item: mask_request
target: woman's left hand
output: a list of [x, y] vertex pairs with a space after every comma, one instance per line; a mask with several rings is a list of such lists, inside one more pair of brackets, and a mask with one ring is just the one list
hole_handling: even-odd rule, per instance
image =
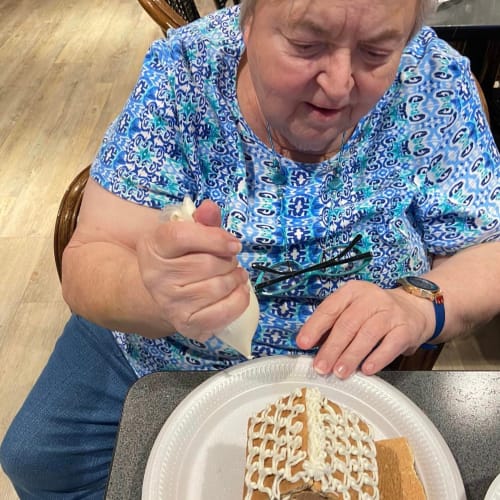
[[333, 371], [339, 378], [348, 378], [359, 366], [364, 374], [371, 375], [381, 370], [401, 354], [409, 355], [415, 352], [419, 346], [431, 337], [435, 324], [434, 310], [431, 301], [410, 295], [400, 288], [385, 290], [370, 282], [352, 280], [348, 282], [322, 302], [301, 329], [297, 337], [297, 344], [302, 349], [310, 349], [316, 346], [321, 346], [314, 360], [314, 367], [320, 374], [328, 374]]

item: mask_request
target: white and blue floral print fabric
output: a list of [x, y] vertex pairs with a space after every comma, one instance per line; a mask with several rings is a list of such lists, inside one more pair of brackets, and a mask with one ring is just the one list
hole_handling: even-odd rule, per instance
[[[124, 109], [109, 128], [91, 171], [92, 177], [107, 190], [132, 202], [159, 209], [168, 204], [181, 203], [186, 193], [197, 203], [210, 198], [221, 206], [225, 228], [240, 238], [244, 247], [239, 259], [256, 280], [251, 264], [255, 262], [272, 264], [290, 257], [304, 267], [320, 261], [361, 234], [360, 250], [372, 252], [372, 259], [355, 274], [338, 278], [315, 276], [293, 290], [277, 297], [260, 297], [261, 318], [253, 343], [254, 356], [300, 353], [294, 341], [300, 327], [321, 300], [348, 279], [365, 279], [392, 288], [399, 276], [423, 273], [431, 267], [431, 254], [448, 255], [474, 244], [500, 238], [500, 211], [499, 154], [490, 134], [466, 60], [438, 38], [430, 28], [423, 28], [404, 52], [396, 79], [379, 103], [358, 125], [338, 156], [318, 164], [302, 164], [280, 157], [285, 182], [276, 186], [272, 150], [253, 133], [241, 114], [236, 96], [236, 79], [238, 66], [244, 47], [238, 24], [239, 7], [218, 11], [178, 30], [169, 30], [167, 38], [154, 43], [146, 57], [140, 77]], [[154, 340], [114, 331], [115, 338], [138, 376], [160, 370], [220, 369], [245, 360], [233, 350], [211, 341], [204, 346], [179, 334]]]

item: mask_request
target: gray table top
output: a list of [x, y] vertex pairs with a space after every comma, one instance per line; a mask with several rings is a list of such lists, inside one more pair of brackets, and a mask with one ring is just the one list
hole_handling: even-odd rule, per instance
[[432, 15], [427, 23], [433, 26], [500, 26], [500, 0], [450, 0], [439, 5], [438, 11]]
[[[429, 372], [383, 372], [378, 375], [405, 394], [424, 411], [445, 439], [458, 464], [465, 487], [468, 500], [483, 500], [489, 486], [500, 472], [500, 372], [446, 372], [433, 371]], [[131, 387], [125, 402], [109, 480], [106, 498], [110, 500], [140, 499], [143, 478], [148, 457], [155, 440], [165, 421], [181, 400], [215, 372], [163, 372], [144, 377]]]

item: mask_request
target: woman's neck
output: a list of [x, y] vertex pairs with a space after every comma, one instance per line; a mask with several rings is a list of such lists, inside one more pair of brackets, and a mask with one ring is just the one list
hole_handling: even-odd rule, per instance
[[261, 109], [252, 81], [246, 57], [246, 53], [244, 53], [241, 58], [240, 64], [238, 70], [236, 88], [237, 97], [241, 113], [250, 127], [258, 138], [276, 153], [297, 162], [316, 164], [327, 160], [337, 155], [344, 143], [350, 136], [354, 132], [352, 128], [339, 135], [333, 142], [328, 151], [317, 153], [307, 152], [295, 149], [287, 145], [273, 128], [267, 129], [267, 121]]
[[[280, 142], [280, 138], [270, 126], [268, 136], [271, 135], [271, 140], [264, 141], [277, 153], [296, 162], [314, 164], [318, 164], [328, 160], [336, 156], [340, 151], [345, 143], [352, 133], [352, 129], [347, 130], [338, 136], [334, 141], [331, 148], [327, 151], [320, 153], [306, 152], [288, 147], [284, 145]], [[272, 144], [268, 144], [272, 141]]]

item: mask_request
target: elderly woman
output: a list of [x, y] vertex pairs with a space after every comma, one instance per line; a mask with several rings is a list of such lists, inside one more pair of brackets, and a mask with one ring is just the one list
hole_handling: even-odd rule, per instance
[[[422, 25], [428, 0], [246, 0], [241, 6], [217, 12], [170, 34], [153, 45], [145, 60], [141, 76], [122, 113], [110, 127], [92, 168], [76, 232], [63, 257], [63, 292], [74, 312], [47, 366], [7, 434], [2, 447], [1, 463], [21, 498], [102, 498], [125, 392], [137, 378], [157, 370], [221, 369], [245, 360], [239, 352], [212, 337], [243, 314], [250, 300], [249, 276], [257, 292], [261, 314], [251, 347], [254, 356], [307, 352], [315, 353], [314, 366], [321, 373], [347, 377], [359, 368], [366, 374], [376, 373], [401, 354], [413, 353], [421, 344], [445, 342], [500, 313], [500, 210], [498, 172], [499, 155], [491, 136], [467, 61]], [[195, 222], [161, 222], [158, 209], [180, 203], [186, 194], [195, 201]], [[317, 265], [313, 270], [296, 275], [280, 274]]]

